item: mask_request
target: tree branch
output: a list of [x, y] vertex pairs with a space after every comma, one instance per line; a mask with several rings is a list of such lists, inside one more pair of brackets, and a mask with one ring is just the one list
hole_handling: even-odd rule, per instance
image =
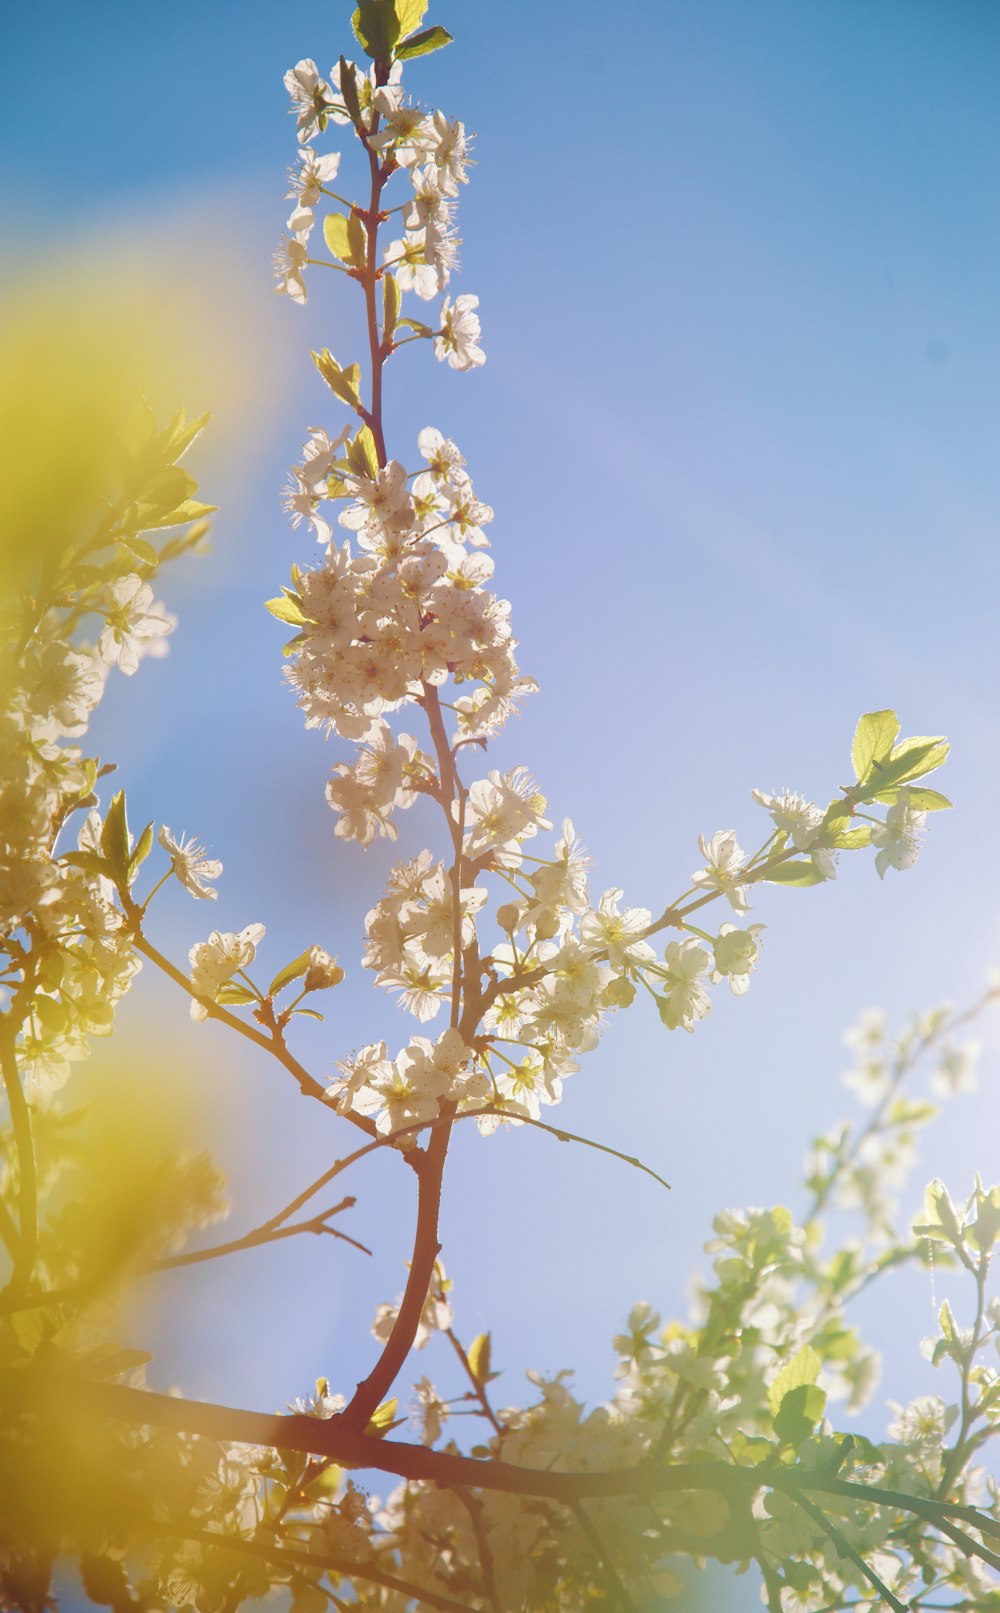
[[368, 1562], [287, 1548], [270, 1548], [253, 1540], [183, 1526], [163, 1525], [146, 1525], [148, 1532], [161, 1536], [193, 1541], [212, 1548], [251, 1556], [271, 1563], [278, 1567], [307, 1567], [324, 1571], [332, 1570], [352, 1579], [361, 1579], [401, 1594], [441, 1613], [476, 1613], [466, 1604], [384, 1572]]
[[[18, 1161], [18, 1235], [11, 1276], [2, 1296], [15, 1299], [24, 1293], [30, 1284], [38, 1248], [37, 1182], [30, 1113], [23, 1091], [16, 1056], [16, 1023], [13, 1003], [11, 1009], [0, 1018], [0, 1067], [7, 1096]], [[18, 996], [27, 989], [27, 980], [20, 989]]]
[[[320, 1100], [330, 1109], [326, 1089], [294, 1058], [279, 1034], [269, 1036], [249, 1025], [212, 1000], [194, 992], [187, 976], [151, 944], [138, 928], [133, 928], [133, 938], [136, 949], [172, 980], [191, 998], [202, 1006], [210, 1019], [218, 1020], [277, 1059], [296, 1081], [303, 1095]], [[344, 1117], [368, 1134], [374, 1136], [375, 1130], [374, 1123], [366, 1117], [349, 1112]]]

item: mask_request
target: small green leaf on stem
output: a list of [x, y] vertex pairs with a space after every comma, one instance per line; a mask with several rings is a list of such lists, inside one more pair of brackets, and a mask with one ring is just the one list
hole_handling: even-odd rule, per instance
[[489, 1332], [479, 1335], [474, 1339], [467, 1352], [467, 1360], [470, 1373], [475, 1382], [482, 1387], [490, 1380], [491, 1338]]
[[816, 1351], [807, 1344], [779, 1372], [768, 1389], [768, 1402], [772, 1415], [776, 1415], [784, 1397], [790, 1390], [806, 1385], [815, 1384], [821, 1368], [821, 1361]]
[[401, 304], [401, 292], [397, 279], [390, 273], [386, 273], [383, 282], [383, 340], [388, 343], [392, 342]]
[[856, 779], [860, 782], [869, 777], [874, 761], [883, 761], [887, 759], [898, 734], [900, 725], [895, 711], [886, 709], [866, 714], [860, 718], [855, 732], [851, 753]]
[[809, 860], [796, 859], [775, 865], [772, 870], [761, 876], [766, 883], [777, 883], [792, 886], [811, 886], [824, 882], [824, 877]]
[[452, 42], [453, 38], [442, 26], [432, 26], [412, 36], [396, 47], [395, 60], [405, 60], [428, 54], [441, 48]]
[[320, 353], [312, 352], [312, 357], [320, 374], [330, 388], [339, 399], [356, 409], [360, 406], [360, 366], [356, 363], [345, 368], [339, 365], [328, 349], [323, 349]]
[[305, 974], [309, 967], [312, 949], [308, 948], [278, 972], [269, 985], [267, 995], [273, 997], [291, 983]]
[[376, 62], [388, 62], [400, 34], [400, 22], [391, 0], [362, 0], [352, 17], [352, 26], [357, 39], [368, 56]]
[[101, 849], [111, 869], [114, 880], [121, 887], [127, 887], [130, 850], [125, 796], [124, 791], [118, 791], [113, 798], [103, 825], [101, 835]]
[[153, 822], [151, 821], [144, 827], [128, 860], [128, 881], [130, 886], [133, 882], [140, 866], [147, 858], [152, 848], [153, 842]]

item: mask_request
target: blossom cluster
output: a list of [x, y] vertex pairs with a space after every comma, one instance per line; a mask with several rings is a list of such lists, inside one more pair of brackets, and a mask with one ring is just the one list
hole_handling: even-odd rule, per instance
[[[340, 168], [341, 153], [316, 154], [310, 144], [329, 124], [352, 124], [363, 145], [379, 165], [383, 182], [399, 170], [407, 175], [413, 195], [400, 209], [405, 233], [384, 248], [383, 271], [392, 273], [400, 292], [410, 291], [426, 302], [443, 292], [459, 262], [460, 241], [454, 223], [459, 186], [468, 183], [469, 143], [463, 124], [436, 110], [427, 113], [404, 97], [401, 62], [394, 63], [384, 84], [378, 82], [375, 67], [366, 72], [351, 63], [335, 64], [325, 81], [313, 59], [303, 59], [284, 76], [296, 119], [301, 165], [292, 171], [289, 198], [296, 203], [286, 225], [290, 234], [275, 257], [279, 289], [301, 304], [308, 298], [304, 270], [311, 261], [308, 243], [315, 221], [315, 210], [323, 194], [339, 199], [330, 187]], [[445, 295], [439, 311], [440, 326], [433, 333], [436, 356], [455, 368], [467, 369], [484, 363], [476, 297], [465, 293], [453, 301]], [[352, 207], [352, 217], [361, 218], [360, 208]]]
[[[366, 745], [366, 754], [354, 769], [341, 768], [329, 792], [332, 805], [350, 820], [338, 832], [367, 843], [375, 832], [391, 834], [391, 810], [411, 803], [414, 788], [432, 777], [409, 735], [393, 741], [383, 718], [451, 678], [470, 689], [456, 701], [464, 738], [494, 734], [536, 685], [517, 668], [509, 605], [487, 587], [494, 571], [484, 529], [494, 513], [476, 497], [456, 446], [430, 427], [420, 433], [419, 449], [430, 468], [411, 479], [398, 461], [351, 470], [340, 465], [326, 432], [313, 431], [301, 466], [293, 472], [297, 489], [308, 483], [309, 518], [325, 548], [321, 566], [293, 571], [293, 584], [270, 608], [298, 629], [287, 674], [308, 723]], [[338, 522], [358, 536], [356, 553], [348, 540], [336, 545], [320, 504], [331, 491], [332, 476], [340, 498], [351, 497]], [[302, 493], [291, 494], [295, 517], [301, 514]]]
[[[358, 281], [367, 299], [371, 404], [363, 402], [361, 365], [340, 365], [327, 350], [312, 357], [332, 392], [361, 422], [355, 431], [314, 426], [290, 477], [285, 502], [294, 527], [307, 521], [323, 550], [320, 565], [293, 567], [291, 583], [267, 608], [297, 631], [287, 647], [287, 675], [309, 725], [355, 743], [357, 759], [335, 763], [327, 789], [340, 837], [369, 845], [377, 836], [397, 838], [396, 815], [423, 794], [444, 808], [455, 858], [451, 868], [427, 851], [398, 864], [366, 922], [365, 966], [423, 1024], [449, 1003], [462, 1050], [440, 1051], [418, 1037], [393, 1058], [377, 1043], [344, 1062], [330, 1094], [337, 1107], [406, 1133], [445, 1110], [482, 1104], [481, 1130], [494, 1129], [503, 1115], [538, 1119], [540, 1105], [556, 1102], [581, 1053], [595, 1047], [604, 1018], [646, 991], [667, 1028], [691, 1030], [711, 1009], [710, 985], [726, 980], [735, 996], [744, 995], [758, 957], [761, 924], [745, 922], [757, 881], [804, 885], [835, 878], [839, 851], [875, 844], [877, 872], [913, 864], [926, 811], [949, 803], [912, 782], [938, 766], [948, 751], [941, 741], [903, 741], [892, 713], [870, 713], [859, 725], [852, 753], [858, 786], [826, 809], [794, 791], [752, 793], [773, 826], [761, 850], [748, 857], [731, 828], [699, 839], [703, 864], [691, 874], [691, 901], [673, 903], [659, 919], [612, 888], [591, 906], [583, 850], [569, 819], [548, 858], [526, 847], [551, 827], [544, 798], [523, 766], [464, 782], [460, 766], [470, 742], [485, 749], [535, 684], [518, 669], [508, 603], [493, 593], [488, 533], [494, 511], [478, 497], [458, 444], [433, 426], [417, 436], [423, 468], [410, 468], [385, 450], [381, 378], [407, 327], [462, 370], [482, 361], [476, 321], [465, 346], [446, 298], [439, 331], [399, 315], [404, 292], [428, 299], [444, 290], [457, 266], [454, 209], [469, 157], [463, 125], [406, 99], [400, 58], [362, 72], [342, 59], [327, 80], [309, 58], [286, 74], [301, 150], [289, 227], [303, 255], [323, 197], [349, 208], [326, 216], [323, 235], [336, 265]], [[312, 143], [331, 123], [351, 128], [367, 159], [372, 193], [367, 206], [340, 197], [341, 153], [317, 156]], [[409, 178], [413, 199], [400, 205], [405, 233], [379, 252], [383, 189], [397, 173]], [[736, 920], [705, 932], [688, 915], [715, 898], [726, 899]], [[429, 720], [431, 748], [391, 723], [408, 706]], [[491, 899], [490, 878], [502, 882], [492, 938], [480, 933]], [[283, 272], [281, 288], [302, 300], [301, 262]], [[442, 730], [444, 695], [458, 722], [450, 741]], [[664, 927], [674, 931], [660, 955], [650, 938]], [[889, 808], [885, 818], [866, 810], [878, 801]], [[382, 27], [384, 10], [360, 25]], [[380, 289], [383, 319], [372, 326]], [[353, 536], [336, 541], [334, 522]]]
[[8, 604], [0, 671], [5, 700], [0, 715], [0, 942], [7, 988], [27, 999], [18, 1017], [17, 1056], [27, 1100], [38, 1101], [65, 1083], [72, 1063], [86, 1056], [90, 1038], [111, 1032], [116, 1004], [140, 968], [105, 857], [106, 827], [97, 803], [98, 763], [86, 755], [83, 741], [114, 667], [131, 677], [144, 657], [164, 655], [175, 618], [154, 595], [153, 583], [160, 556], [140, 532], [186, 525], [187, 533], [169, 541], [173, 554], [197, 541], [203, 527], [191, 524], [208, 509], [190, 498], [196, 484], [176, 464], [204, 423], [179, 416], [159, 430], [144, 407], [135, 411], [129, 454], [118, 450], [117, 484], [107, 488], [107, 515], [98, 534], [53, 556], [36, 585]]

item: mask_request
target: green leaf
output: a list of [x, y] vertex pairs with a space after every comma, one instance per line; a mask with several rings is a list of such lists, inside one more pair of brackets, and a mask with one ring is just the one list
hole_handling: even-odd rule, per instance
[[121, 544], [136, 558], [144, 564], [155, 566], [159, 563], [159, 553], [151, 543], [135, 535], [125, 534], [120, 539]]
[[861, 825], [853, 828], [841, 830], [835, 834], [824, 836], [824, 844], [837, 849], [855, 849], [867, 846], [871, 843], [871, 827], [867, 825]]
[[151, 820], [145, 827], [139, 836], [128, 862], [128, 880], [131, 885], [139, 868], [149, 855], [153, 844], [153, 824]]
[[[952, 802], [945, 796], [931, 788], [919, 787], [910, 787], [909, 797], [910, 805], [916, 809], [933, 812], [952, 808]], [[879, 792], [874, 798], [879, 803], [890, 805], [897, 799], [901, 785]]]
[[877, 791], [904, 784], [911, 780], [922, 777], [940, 767], [947, 758], [951, 746], [940, 736], [933, 737], [919, 736], [907, 740], [895, 748], [887, 759], [873, 761], [870, 778]]
[[94, 852], [85, 851], [62, 854], [59, 859], [64, 864], [108, 877], [113, 878], [115, 874], [110, 864], [105, 858]]
[[873, 762], [887, 759], [899, 732], [900, 724], [894, 711], [883, 710], [866, 714], [859, 719], [853, 740], [851, 755], [856, 778], [859, 782], [867, 778]]
[[412, 36], [396, 47], [395, 60], [406, 60], [436, 51], [452, 42], [453, 38], [442, 26], [432, 26]]
[[401, 304], [401, 293], [398, 282], [391, 273], [387, 273], [383, 280], [383, 341], [392, 342]]
[[981, 1192], [977, 1197], [977, 1216], [968, 1233], [969, 1239], [983, 1254], [988, 1254], [1000, 1234], [1000, 1187], [995, 1186], [987, 1192]]
[[470, 1374], [477, 1384], [482, 1386], [490, 1380], [491, 1338], [489, 1332], [477, 1336], [469, 1347], [467, 1358]]
[[267, 996], [272, 997], [290, 983], [304, 975], [309, 967], [311, 948], [307, 948], [300, 955], [285, 966], [275, 976], [268, 987]]
[[143, 487], [136, 500], [141, 510], [153, 517], [161, 517], [174, 510], [181, 503], [196, 494], [198, 484], [188, 473], [175, 465], [161, 467]]
[[368, 254], [368, 235], [366, 227], [360, 215], [352, 210], [348, 224], [348, 239], [351, 256], [348, 261], [354, 266], [360, 268], [366, 267]]
[[826, 1393], [813, 1383], [804, 1383], [791, 1389], [783, 1396], [780, 1407], [774, 1418], [775, 1431], [784, 1442], [797, 1446], [807, 1440], [825, 1413]]
[[852, 816], [850, 803], [839, 796], [832, 801], [826, 810], [821, 825], [821, 830], [824, 836], [824, 843], [827, 832], [838, 833], [848, 826]]
[[223, 1006], [241, 1006], [259, 1002], [256, 994], [247, 987], [237, 982], [229, 982], [222, 986], [216, 994], [214, 1000]]
[[349, 220], [345, 214], [337, 212], [326, 216], [323, 225], [323, 234], [328, 248], [333, 256], [345, 263], [351, 263], [351, 251], [349, 235]]
[[355, 76], [354, 64], [347, 62], [342, 54], [339, 60], [339, 71], [341, 94], [348, 113], [354, 123], [358, 123], [361, 116]]
[[812, 1346], [806, 1345], [780, 1371], [768, 1389], [768, 1402], [772, 1415], [776, 1415], [784, 1397], [791, 1389], [816, 1383], [821, 1366], [820, 1358]]
[[294, 626], [303, 626], [310, 620], [304, 615], [297, 597], [286, 590], [279, 596], [265, 602], [265, 608], [277, 619]]
[[302, 1007], [298, 1007], [292, 1011], [294, 1015], [304, 1015], [320, 1022], [324, 1022], [324, 1015], [318, 1011], [310, 1008]]
[[130, 850], [125, 797], [124, 791], [119, 791], [113, 798], [102, 828], [101, 839], [101, 849], [109, 864], [116, 883], [123, 886], [127, 881]]
[[410, 317], [405, 317], [398, 320], [400, 326], [409, 328], [414, 331], [417, 335], [427, 338], [431, 337], [435, 334], [433, 328], [428, 325]]
[[730, 1443], [731, 1452], [736, 1463], [743, 1466], [754, 1466], [769, 1459], [775, 1453], [775, 1446], [771, 1441], [761, 1436], [748, 1436], [740, 1430], [735, 1430]]
[[131, 1590], [125, 1570], [120, 1560], [102, 1555], [82, 1554], [79, 1559], [80, 1576], [85, 1593], [91, 1604], [98, 1606], [106, 1606], [118, 1609], [135, 1606], [131, 1596]]
[[376, 62], [388, 62], [400, 34], [400, 24], [391, 0], [362, 0], [352, 17], [352, 26], [355, 34], [366, 53]]
[[824, 882], [822, 876], [810, 860], [794, 859], [778, 865], [762, 877], [767, 883], [775, 883], [792, 886], [811, 886]]
[[64, 1029], [68, 1018], [69, 1009], [63, 1002], [42, 992], [36, 992], [32, 1000], [32, 1015], [38, 1018], [46, 1030], [57, 1033]]
[[428, 0], [394, 0], [394, 8], [400, 31], [400, 36], [406, 38], [418, 28], [427, 10]]
[[961, 1230], [956, 1212], [947, 1189], [941, 1179], [935, 1178], [926, 1189], [922, 1221], [914, 1224], [913, 1231], [916, 1236], [951, 1244], [957, 1248], [962, 1242]]
[[394, 1419], [398, 1404], [398, 1399], [394, 1397], [380, 1405], [371, 1416], [365, 1431], [368, 1436], [383, 1437], [394, 1426]]
[[344, 368], [339, 365], [327, 348], [318, 353], [312, 352], [312, 357], [320, 374], [337, 397], [355, 409], [360, 407], [360, 366], [356, 363]]
[[[143, 517], [141, 521], [142, 530], [148, 530], [168, 528], [202, 520], [206, 516], [215, 512], [218, 507], [187, 498], [170, 511], [154, 519]], [[167, 557], [165, 552], [160, 557], [161, 561]]]
[[185, 412], [182, 408], [174, 418], [161, 444], [161, 451], [166, 460], [174, 462], [181, 458], [202, 432], [210, 417], [207, 412], [189, 421], [185, 419]]
[[378, 456], [373, 435], [368, 426], [362, 426], [346, 447], [346, 458], [350, 469], [354, 474], [365, 476], [372, 480], [376, 480], [378, 473]]
[[79, 794], [78, 799], [82, 800], [91, 794], [96, 783], [99, 765], [96, 759], [86, 757], [81, 764], [84, 775], [84, 782]]

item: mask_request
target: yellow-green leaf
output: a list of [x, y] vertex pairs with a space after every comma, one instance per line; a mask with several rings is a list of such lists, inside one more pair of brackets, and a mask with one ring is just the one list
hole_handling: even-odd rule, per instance
[[383, 340], [391, 343], [399, 314], [401, 303], [401, 293], [398, 282], [391, 273], [386, 273], [383, 282]]
[[768, 1402], [772, 1415], [776, 1415], [783, 1398], [790, 1390], [805, 1385], [815, 1384], [821, 1368], [821, 1362], [815, 1350], [807, 1344], [780, 1371], [768, 1389]]
[[374, 480], [378, 474], [378, 459], [373, 434], [367, 426], [362, 426], [351, 441], [347, 444], [346, 457], [351, 471], [357, 475], [362, 475]]
[[470, 1374], [479, 1386], [487, 1384], [490, 1376], [491, 1338], [489, 1333], [484, 1333], [477, 1336], [469, 1347], [467, 1358]]
[[352, 212], [348, 222], [348, 245], [350, 256], [347, 261], [354, 267], [359, 268], [366, 266], [368, 241], [367, 230], [359, 214]]
[[352, 26], [356, 36], [367, 54], [375, 61], [387, 62], [400, 33], [400, 24], [391, 0], [362, 0], [352, 16]]
[[887, 760], [899, 732], [899, 721], [894, 711], [886, 709], [866, 714], [860, 718], [855, 732], [851, 754], [856, 778], [859, 782], [868, 777], [873, 762]]
[[128, 878], [130, 886], [134, 879], [138, 869], [148, 856], [152, 848], [153, 840], [153, 823], [149, 821], [139, 836], [128, 862]]
[[302, 611], [297, 598], [287, 593], [265, 601], [265, 608], [277, 619], [295, 626], [303, 626], [308, 620]]
[[399, 24], [400, 36], [405, 38], [418, 28], [427, 10], [428, 0], [394, 0], [394, 8], [397, 20]]
[[272, 997], [296, 979], [304, 975], [309, 967], [311, 948], [308, 948], [277, 973], [269, 985], [267, 996]]
[[346, 263], [351, 263], [351, 251], [349, 235], [349, 221], [346, 215], [338, 212], [327, 215], [323, 224], [323, 234], [328, 248], [333, 256]]
[[113, 798], [102, 827], [101, 840], [101, 849], [113, 872], [116, 882], [120, 884], [126, 883], [130, 850], [125, 797], [124, 791], [119, 791]]
[[[929, 788], [917, 786], [909, 788], [909, 803], [912, 808], [930, 812], [952, 809], [952, 801], [939, 792]], [[899, 789], [906, 786], [894, 786], [888, 790], [880, 792], [874, 799], [881, 804], [892, 804], [898, 797]]]
[[808, 887], [823, 882], [823, 876], [810, 860], [794, 859], [776, 865], [772, 870], [761, 876], [767, 883], [778, 883], [783, 885]]
[[366, 1434], [382, 1438], [394, 1425], [395, 1414], [398, 1406], [398, 1399], [394, 1397], [379, 1406], [372, 1415], [366, 1428]]
[[397, 46], [394, 57], [398, 60], [406, 60], [436, 51], [452, 42], [453, 37], [443, 27], [433, 26], [419, 33], [412, 35], [409, 39]]
[[804, 1383], [786, 1392], [774, 1417], [775, 1431], [784, 1442], [797, 1446], [809, 1438], [825, 1413], [826, 1393], [813, 1383]]
[[360, 402], [360, 367], [356, 363], [346, 367], [340, 366], [328, 349], [323, 349], [320, 353], [312, 352], [312, 357], [320, 374], [337, 397], [351, 406], [357, 408]]

